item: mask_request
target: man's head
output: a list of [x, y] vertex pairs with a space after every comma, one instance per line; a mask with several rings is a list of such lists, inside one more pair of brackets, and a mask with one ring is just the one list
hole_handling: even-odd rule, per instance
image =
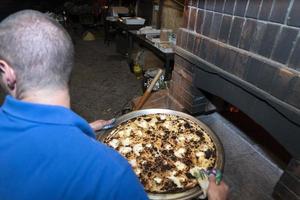
[[66, 89], [68, 88], [68, 83], [73, 64], [73, 57], [74, 51], [72, 42], [69, 36], [63, 28], [58, 23], [47, 16], [39, 12], [30, 10], [24, 10], [11, 15], [5, 19], [0, 24], [0, 72], [2, 77], [0, 81], [2, 85], [9, 93], [18, 98], [20, 98], [28, 94], [32, 91]]

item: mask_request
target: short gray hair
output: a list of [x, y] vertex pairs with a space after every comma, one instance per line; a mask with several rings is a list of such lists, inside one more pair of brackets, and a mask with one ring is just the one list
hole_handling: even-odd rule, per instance
[[9, 16], [0, 23], [0, 58], [8, 63], [15, 71], [17, 78], [17, 96], [34, 89], [38, 90], [46, 88], [54, 89], [59, 88], [68, 87], [69, 79], [73, 64], [73, 59], [74, 49], [71, 38], [61, 25], [46, 15], [37, 11], [29, 10], [25, 10], [16, 13]]

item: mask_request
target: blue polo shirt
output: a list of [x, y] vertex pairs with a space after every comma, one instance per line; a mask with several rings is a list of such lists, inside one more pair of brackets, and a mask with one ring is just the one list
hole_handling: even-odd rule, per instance
[[112, 149], [96, 141], [93, 131], [86, 121], [67, 108], [62, 107], [28, 103], [17, 100], [10, 96], [7, 96], [0, 110], [0, 200], [54, 200], [61, 199], [65, 200], [100, 199], [106, 200], [111, 199], [148, 199], [141, 185], [127, 161]]

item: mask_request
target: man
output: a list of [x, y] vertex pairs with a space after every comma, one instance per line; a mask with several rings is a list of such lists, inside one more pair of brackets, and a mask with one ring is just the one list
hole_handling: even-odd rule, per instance
[[[128, 163], [118, 153], [95, 140], [93, 131], [87, 122], [70, 110], [70, 99], [68, 87], [69, 78], [73, 63], [73, 47], [70, 37], [58, 23], [39, 12], [27, 10], [19, 12], [8, 17], [0, 25], [0, 59], [1, 85], [11, 95], [6, 97], [5, 101], [0, 111], [0, 200], [27, 199], [53, 200], [58, 199], [70, 200], [83, 199], [147, 199], [146, 193]], [[96, 129], [101, 128], [101, 120], [91, 125]]]
[[[0, 70], [1, 76], [0, 83], [9, 95], [0, 109], [0, 200], [31, 199], [55, 200], [59, 199], [70, 200], [93, 199], [148, 199], [142, 187], [127, 161], [121, 157], [118, 153], [95, 140], [93, 129], [100, 129], [106, 122], [99, 120], [90, 125], [83, 119], [70, 110], [70, 100], [68, 83], [73, 63], [73, 47], [70, 37], [60, 25], [45, 15], [36, 11], [27, 10], [13, 14], [0, 23]], [[216, 185], [213, 177], [211, 177], [208, 195], [210, 200], [226, 199], [228, 188], [222, 181], [221, 186]]]

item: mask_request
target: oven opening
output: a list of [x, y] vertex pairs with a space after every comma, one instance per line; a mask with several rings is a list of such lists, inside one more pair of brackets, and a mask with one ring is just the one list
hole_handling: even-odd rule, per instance
[[288, 151], [261, 126], [235, 106], [225, 101], [221, 98], [211, 94], [202, 91], [205, 95], [216, 108], [216, 111], [235, 126], [239, 129], [255, 143], [254, 145], [256, 145], [263, 150], [270, 159], [282, 169], [285, 169], [292, 157]]

